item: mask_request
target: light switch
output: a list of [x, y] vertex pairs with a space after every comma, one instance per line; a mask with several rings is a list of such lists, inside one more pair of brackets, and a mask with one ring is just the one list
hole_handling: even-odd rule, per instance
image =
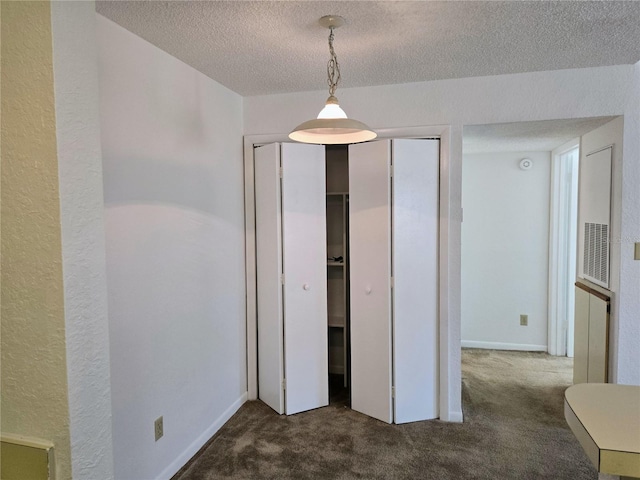
[[635, 244], [634, 259], [636, 260], [640, 260], [640, 242], [636, 242]]

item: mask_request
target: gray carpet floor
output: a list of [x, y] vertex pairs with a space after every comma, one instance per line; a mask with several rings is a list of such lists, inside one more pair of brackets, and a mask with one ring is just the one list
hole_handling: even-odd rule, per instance
[[175, 476], [174, 480], [233, 479], [483, 479], [517, 479], [596, 480], [598, 475], [565, 423], [563, 413], [563, 392], [572, 383], [571, 359], [550, 356], [544, 353], [502, 352], [487, 350], [465, 349], [462, 356], [464, 424], [453, 424], [435, 420], [401, 425], [389, 425], [349, 409], [344, 401], [333, 402], [331, 406], [291, 416], [279, 416], [260, 401], [248, 402], [226, 423], [205, 447]]

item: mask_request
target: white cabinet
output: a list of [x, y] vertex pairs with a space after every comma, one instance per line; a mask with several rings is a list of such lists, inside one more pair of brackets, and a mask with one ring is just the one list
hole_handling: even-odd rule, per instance
[[327, 300], [326, 255], [325, 169], [323, 146], [294, 144], [271, 144], [255, 149], [256, 249], [257, 278], [259, 398], [279, 413], [291, 414], [328, 405]]
[[609, 325], [610, 297], [603, 292], [582, 283], [577, 282], [575, 293], [575, 304], [574, 362], [573, 383], [606, 383], [608, 379], [608, 337]]
[[438, 186], [439, 142], [435, 140], [385, 140], [349, 146], [349, 209], [350, 267], [352, 408], [386, 422], [402, 423], [438, 417], [437, 281], [438, 237]]

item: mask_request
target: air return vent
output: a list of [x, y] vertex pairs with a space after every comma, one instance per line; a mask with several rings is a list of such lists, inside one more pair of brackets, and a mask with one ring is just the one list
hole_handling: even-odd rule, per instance
[[584, 223], [584, 246], [583, 273], [585, 277], [595, 281], [604, 286], [608, 286], [609, 264], [609, 236], [608, 225], [595, 223]]

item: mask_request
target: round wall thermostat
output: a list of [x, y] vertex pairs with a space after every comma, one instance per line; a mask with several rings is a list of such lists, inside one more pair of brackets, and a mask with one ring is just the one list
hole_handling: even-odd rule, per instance
[[533, 164], [532, 160], [528, 158], [525, 158], [520, 161], [519, 165], [521, 170], [527, 170], [531, 169]]

